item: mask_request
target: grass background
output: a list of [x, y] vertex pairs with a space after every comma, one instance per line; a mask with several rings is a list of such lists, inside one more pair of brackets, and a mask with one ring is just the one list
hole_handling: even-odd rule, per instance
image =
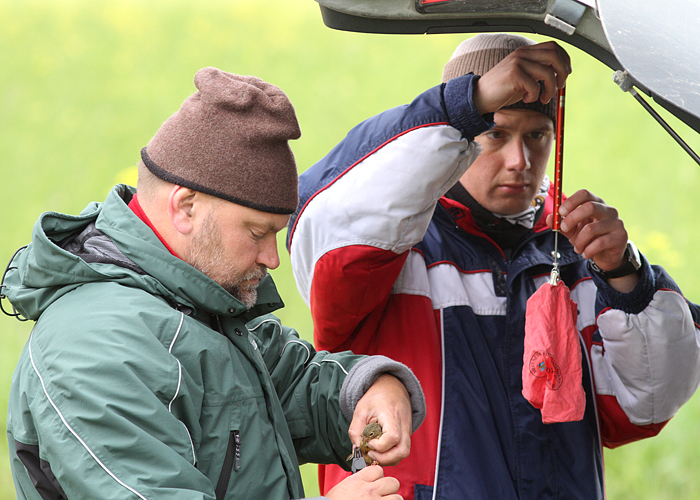
[[[102, 200], [114, 182], [134, 183], [139, 152], [163, 122], [195, 90], [191, 79], [199, 68], [212, 65], [234, 73], [257, 75], [285, 90], [296, 107], [304, 135], [292, 144], [301, 171], [328, 152], [354, 124], [387, 108], [410, 101], [419, 92], [439, 82], [442, 66], [464, 35], [401, 36], [348, 33], [326, 29], [313, 0], [100, 0], [0, 0], [0, 221], [0, 263], [4, 266], [16, 248], [28, 242], [33, 223], [43, 210], [77, 213], [91, 200]], [[696, 230], [700, 169], [635, 102], [612, 83], [612, 70], [566, 44], [572, 55], [574, 71], [568, 83], [564, 191], [570, 193], [585, 186], [619, 209], [633, 240], [652, 262], [661, 264], [675, 277], [688, 299], [700, 302], [700, 271], [696, 257], [700, 236]], [[700, 455], [698, 439], [700, 400], [696, 395], [658, 437], [606, 452], [608, 499], [700, 499]], [[32, 325], [1, 316], [0, 327], [0, 424], [4, 422], [10, 378]], [[273, 273], [287, 305], [279, 316], [309, 339], [312, 329], [309, 312], [296, 291], [286, 252], [281, 248], [282, 266]], [[15, 498], [4, 439], [0, 440], [0, 499]], [[700, 149], [699, 135], [663, 113], [696, 150]], [[308, 495], [317, 494], [314, 465], [302, 466]]]

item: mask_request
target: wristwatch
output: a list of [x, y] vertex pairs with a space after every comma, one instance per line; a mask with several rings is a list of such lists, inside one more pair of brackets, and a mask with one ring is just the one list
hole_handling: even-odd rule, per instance
[[628, 240], [627, 246], [624, 255], [623, 254], [624, 263], [615, 269], [609, 271], [605, 271], [598, 267], [593, 261], [589, 259], [588, 264], [590, 270], [594, 272], [603, 279], [609, 279], [623, 277], [637, 272], [641, 267], [641, 261], [638, 249], [636, 247], [632, 241]]

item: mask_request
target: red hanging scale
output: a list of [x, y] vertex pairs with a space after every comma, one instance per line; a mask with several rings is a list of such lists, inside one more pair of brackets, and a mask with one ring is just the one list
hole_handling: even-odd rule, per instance
[[555, 139], [556, 143], [554, 180], [554, 205], [553, 210], [554, 214], [553, 229], [555, 233], [554, 267], [558, 269], [558, 255], [557, 250], [558, 236], [560, 229], [561, 217], [559, 213], [560, 207], [562, 200], [562, 181], [563, 159], [564, 110], [565, 108], [565, 87], [558, 90], [557, 95], [557, 103], [556, 114], [557, 118]]
[[582, 358], [577, 325], [577, 304], [570, 299], [570, 289], [560, 280], [558, 244], [561, 220], [559, 212], [562, 199], [563, 138], [564, 126], [565, 88], [561, 88], [557, 94], [556, 153], [555, 160], [553, 225], [554, 237], [553, 266], [549, 281], [541, 286], [527, 301], [522, 377], [523, 381], [523, 396], [535, 407], [541, 410], [543, 423], [575, 421], [582, 420], [585, 409], [585, 395], [582, 385]]

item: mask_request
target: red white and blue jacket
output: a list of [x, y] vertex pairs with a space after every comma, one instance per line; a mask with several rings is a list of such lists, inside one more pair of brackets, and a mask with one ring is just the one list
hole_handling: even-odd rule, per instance
[[[583, 348], [583, 382], [586, 395], [585, 418], [578, 422], [543, 424], [541, 414], [521, 394], [526, 300], [547, 280], [552, 266], [553, 234], [544, 224], [545, 214], [509, 257], [477, 227], [468, 208], [444, 196], [479, 154], [473, 138], [491, 125], [474, 110], [471, 98], [472, 74], [426, 91], [408, 105], [391, 109], [358, 125], [324, 158], [300, 176], [301, 206], [290, 222], [287, 241], [298, 289], [311, 308], [317, 349], [387, 355], [410, 366], [423, 385], [427, 404], [427, 419], [413, 436], [411, 455], [398, 466], [384, 470], [401, 481], [401, 494], [407, 499], [487, 499], [491, 500], [604, 499], [602, 445], [613, 447], [656, 434], [696, 390], [700, 380], [699, 307], [688, 303], [666, 271], [643, 260], [640, 284], [629, 294], [618, 293], [597, 276], [593, 276], [565, 238], [559, 238], [561, 275], [578, 307], [578, 327]], [[322, 466], [320, 478], [323, 493], [347, 473], [336, 466]]]

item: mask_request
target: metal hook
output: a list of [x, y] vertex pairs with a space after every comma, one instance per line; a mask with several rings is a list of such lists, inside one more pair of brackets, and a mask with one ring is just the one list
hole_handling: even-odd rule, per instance
[[555, 231], [555, 247], [551, 254], [553, 258], [553, 266], [550, 275], [549, 284], [553, 286], [557, 286], [560, 275], [559, 265], [558, 260], [561, 255], [559, 254], [558, 249], [558, 241], [559, 231]]

